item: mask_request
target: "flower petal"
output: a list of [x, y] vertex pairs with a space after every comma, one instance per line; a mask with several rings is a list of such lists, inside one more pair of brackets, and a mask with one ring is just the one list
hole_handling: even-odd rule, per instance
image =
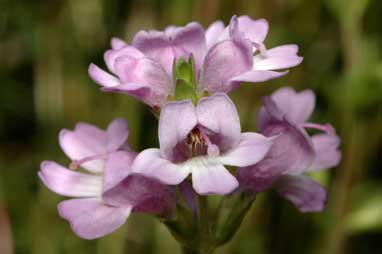
[[113, 152], [117, 150], [123, 145], [126, 143], [128, 136], [129, 133], [128, 124], [125, 119], [120, 118], [118, 118], [112, 121], [107, 128], [106, 133], [108, 139], [107, 144], [107, 148], [108, 152]]
[[207, 29], [205, 33], [207, 49], [211, 48], [217, 41], [219, 37], [224, 30], [224, 24], [222, 21], [218, 20], [211, 24]]
[[120, 81], [114, 76], [106, 72], [94, 64], [92, 62], [89, 66], [88, 71], [88, 73], [91, 79], [98, 84], [105, 87], [111, 87], [120, 85]]
[[316, 156], [312, 164], [309, 169], [310, 171], [315, 170], [325, 169], [337, 166], [340, 161], [341, 157], [341, 152], [338, 148], [340, 144], [340, 139], [337, 135], [329, 134], [317, 134], [312, 137], [313, 146], [316, 153]]
[[223, 155], [219, 157], [219, 160], [225, 165], [237, 166], [242, 167], [252, 165], [258, 162], [264, 158], [271, 146], [273, 138], [268, 138], [260, 134], [247, 132], [248, 133], [242, 133], [240, 143], [235, 147]]
[[61, 202], [58, 206], [58, 210], [61, 217], [69, 221], [72, 229], [78, 236], [87, 239], [95, 239], [111, 233], [120, 227], [125, 223], [131, 212], [131, 207], [119, 208], [105, 205], [102, 201], [95, 199], [88, 198], [86, 199], [72, 199]]
[[117, 50], [123, 48], [124, 46], [128, 46], [126, 42], [123, 40], [119, 38], [115, 37], [114, 36], [111, 40], [111, 43], [112, 49], [116, 49]]
[[252, 53], [252, 47], [249, 41], [245, 40], [226, 40], [217, 44], [210, 49], [206, 55], [201, 74], [201, 86], [209, 92], [212, 93], [222, 92], [227, 93], [233, 90], [239, 84], [231, 81], [232, 78], [251, 70], [253, 64]]
[[257, 191], [261, 191], [270, 187], [277, 178], [284, 174], [290, 173], [293, 174], [298, 174], [306, 170], [312, 162], [314, 158], [314, 151], [310, 140], [304, 130], [297, 128], [286, 121], [282, 122], [284, 123], [274, 124], [264, 130], [263, 134], [268, 137], [275, 136], [271, 147], [265, 157], [261, 161], [254, 165], [247, 167], [238, 169], [238, 178], [241, 184], [247, 189]]
[[278, 124], [274, 124], [270, 126], [263, 131], [263, 134], [268, 137], [272, 136], [276, 136], [268, 153], [262, 161], [257, 164], [257, 166], [264, 175], [275, 175], [282, 173], [299, 174], [305, 171], [310, 166], [313, 161], [315, 154], [312, 143], [309, 136], [303, 129], [293, 125], [287, 121]]
[[104, 54], [104, 59], [107, 66], [109, 70], [113, 73], [115, 73], [115, 68], [114, 70], [115, 63], [117, 58], [124, 57], [141, 58], [145, 56], [142, 52], [135, 48], [127, 45], [117, 50], [115, 49], [107, 50]]
[[238, 186], [238, 182], [234, 176], [219, 162], [212, 159], [196, 157], [184, 163], [183, 168], [190, 168], [192, 175], [192, 181], [193, 187], [196, 192], [201, 195], [226, 195], [230, 193], [235, 190]]
[[296, 208], [302, 212], [318, 212], [323, 210], [325, 205], [327, 196], [326, 191], [321, 185], [305, 176], [295, 176], [285, 175], [278, 179], [275, 186], [279, 194], [286, 199], [293, 203]]
[[114, 68], [116, 73], [123, 83], [130, 83], [139, 84], [150, 88], [150, 93], [145, 100], [151, 104], [148, 105], [161, 105], [165, 102], [167, 98], [172, 92], [172, 82], [170, 78], [166, 73], [159, 63], [151, 59], [147, 58], [141, 58], [137, 59], [130, 57], [122, 57], [117, 59], [116, 59]]
[[102, 192], [102, 177], [98, 176], [85, 174], [69, 170], [62, 166], [54, 162], [50, 161], [45, 161], [41, 163], [40, 170], [38, 174], [40, 178], [43, 182], [46, 187], [55, 192], [61, 195], [73, 197], [93, 197], [100, 196]]
[[165, 105], [162, 110], [159, 121], [158, 133], [161, 153], [163, 157], [173, 161], [174, 158], [174, 149], [177, 144], [185, 139], [192, 129], [196, 126], [197, 122], [197, 117], [195, 108], [191, 101], [187, 100], [189, 101], [172, 102]]
[[143, 84], [129, 83], [125, 84], [124, 84], [112, 87], [105, 87], [101, 88], [102, 91], [107, 92], [120, 93], [127, 94], [136, 98], [142, 101], [151, 106], [155, 106], [159, 104], [158, 103], [157, 100], [150, 97], [151, 92], [151, 88]]
[[104, 193], [103, 196], [104, 201], [111, 205], [120, 206], [133, 206], [133, 211], [135, 212], [154, 213], [164, 215], [173, 209], [175, 204], [175, 194], [174, 189], [155, 180], [138, 174], [130, 175], [113, 188]]
[[313, 111], [315, 106], [315, 97], [314, 93], [310, 90], [305, 90], [301, 92], [296, 93], [293, 88], [289, 87], [285, 87], [279, 89], [270, 96], [277, 105], [287, 116], [289, 120], [295, 123], [303, 123], [309, 118]]
[[231, 79], [232, 82], [254, 82], [252, 83], [260, 82], [264, 82], [273, 79], [278, 78], [287, 74], [289, 72], [287, 71], [281, 72], [262, 70], [257, 70], [253, 71], [249, 71], [236, 76]]
[[161, 153], [159, 149], [147, 149], [138, 154], [133, 163], [131, 168], [132, 172], [156, 179], [165, 184], [176, 185], [180, 183], [187, 177], [190, 172], [188, 168], [182, 168], [182, 167], [172, 163], [168, 160], [161, 157]]
[[119, 151], [110, 154], [106, 160], [103, 181], [103, 193], [114, 187], [119, 183], [125, 179], [131, 172], [131, 166], [133, 161], [135, 157], [135, 153], [123, 151]]
[[132, 45], [142, 51], [146, 55], [159, 61], [169, 75], [172, 75], [172, 67], [174, 59], [181, 57], [188, 59], [191, 52], [194, 55], [197, 65], [200, 65], [201, 59], [205, 49], [205, 43], [204, 30], [202, 26], [196, 22], [192, 22], [183, 27], [171, 27], [162, 32], [153, 30], [151, 31], [141, 31], [137, 33], [133, 39]]
[[[237, 18], [239, 32], [244, 34], [244, 37], [252, 41], [252, 42], [261, 43], [264, 41], [268, 32], [268, 26], [269, 28], [268, 22], [264, 19], [260, 19], [254, 20], [252, 19], [248, 16], [244, 15], [244, 16], [237, 17], [239, 18], [234, 17], [231, 19], [230, 26], [232, 26], [232, 24]], [[227, 27], [223, 32], [219, 38], [218, 40], [220, 41], [225, 40], [229, 38], [229, 27]]]
[[296, 66], [302, 62], [303, 58], [297, 55], [298, 48], [297, 45], [284, 45], [277, 47], [273, 48], [266, 51], [266, 56], [259, 55], [254, 57], [254, 61], [253, 70], [272, 70], [283, 69]]
[[235, 106], [227, 95], [222, 93], [219, 93], [212, 96], [202, 98], [199, 102], [196, 109], [199, 124], [215, 133], [218, 137], [211, 141], [219, 147], [220, 151], [224, 152], [230, 149], [235, 147], [240, 141], [241, 136], [241, 131], [240, 120]]
[[[70, 159], [74, 160], [78, 160], [87, 157], [106, 153], [107, 143], [107, 137], [105, 132], [94, 126], [86, 123], [77, 123], [73, 132], [65, 129], [60, 132], [59, 137], [59, 142], [61, 147], [64, 152]], [[92, 172], [102, 172], [103, 166], [103, 160], [93, 160], [80, 165], [84, 168]]]

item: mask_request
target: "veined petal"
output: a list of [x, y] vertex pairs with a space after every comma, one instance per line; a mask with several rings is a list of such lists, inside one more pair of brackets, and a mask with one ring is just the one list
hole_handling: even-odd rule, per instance
[[248, 40], [226, 40], [217, 44], [210, 49], [206, 55], [201, 73], [201, 86], [209, 92], [214, 93], [220, 92], [227, 93], [233, 90], [237, 85], [236, 83], [231, 81], [232, 78], [251, 70], [253, 64], [252, 53], [252, 46]]
[[123, 145], [124, 145], [127, 140], [129, 132], [128, 125], [128, 124], [125, 119], [119, 118], [118, 118], [112, 121], [107, 128], [106, 133], [108, 139], [107, 142], [107, 148], [108, 152], [112, 152], [117, 150]]
[[230, 193], [235, 190], [238, 186], [238, 182], [235, 177], [231, 174], [229, 172], [219, 161], [212, 158], [199, 157], [195, 157], [185, 162], [182, 167], [191, 170], [192, 176], [192, 181], [193, 187], [196, 192], [201, 195], [226, 195]]
[[46, 187], [55, 192], [61, 195], [73, 197], [96, 197], [101, 195], [102, 191], [102, 177], [98, 176], [85, 174], [69, 170], [58, 164], [54, 162], [50, 161], [45, 161], [41, 163], [41, 169], [38, 174], [40, 178], [43, 182]]
[[285, 87], [279, 89], [270, 96], [277, 105], [287, 116], [289, 120], [295, 123], [303, 123], [309, 118], [313, 111], [315, 106], [315, 97], [314, 93], [310, 90], [305, 90], [301, 92], [297, 93], [293, 88], [289, 87]]
[[161, 153], [163, 157], [170, 160], [174, 159], [174, 154], [173, 150], [177, 144], [185, 139], [192, 129], [196, 126], [197, 122], [197, 116], [195, 108], [191, 101], [187, 100], [189, 101], [171, 102], [166, 104], [162, 109], [159, 121], [158, 133]]
[[259, 82], [263, 82], [280, 77], [285, 75], [289, 72], [288, 71], [278, 72], [274, 71], [262, 70], [253, 70], [241, 74], [236, 76], [231, 79], [232, 82], [252, 82], [254, 83]]
[[91, 79], [98, 84], [105, 87], [111, 87], [120, 85], [120, 83], [119, 79], [103, 70], [94, 64], [92, 62], [89, 66], [88, 71], [88, 73]]
[[222, 21], [218, 20], [211, 24], [207, 29], [205, 33], [207, 49], [211, 48], [217, 41], [219, 37], [224, 30], [224, 24]]
[[241, 130], [240, 121], [235, 105], [233, 103], [226, 94], [219, 93], [209, 97], [205, 97], [200, 100], [196, 108], [197, 115], [199, 124], [215, 133], [219, 137], [215, 138], [218, 140], [212, 140], [214, 144], [218, 145], [220, 150], [224, 152], [230, 149], [235, 147], [240, 141], [240, 135]]
[[[61, 147], [64, 152], [70, 159], [75, 160], [79, 160], [87, 157], [106, 153], [107, 143], [107, 137], [105, 132], [98, 128], [92, 125], [85, 123], [77, 123], [73, 132], [65, 129], [60, 132], [59, 137], [59, 142]], [[84, 163], [80, 166], [92, 172], [102, 172], [103, 166], [103, 160], [95, 160]]]
[[126, 207], [120, 208], [106, 205], [100, 200], [92, 198], [88, 198], [86, 199], [72, 199], [61, 202], [58, 206], [58, 210], [61, 217], [69, 221], [72, 229], [78, 236], [87, 239], [95, 239], [111, 233], [117, 229], [125, 223], [131, 212], [132, 207]]
[[182, 167], [179, 165], [174, 164], [168, 160], [161, 157], [161, 153], [159, 149], [152, 148], [145, 150], [138, 154], [133, 163], [131, 168], [132, 172], [156, 179], [165, 184], [176, 185], [180, 183], [187, 177], [190, 172], [190, 169]]
[[239, 144], [235, 147], [223, 155], [219, 156], [219, 160], [225, 165], [227, 165], [243, 167], [255, 164], [256, 163], [263, 159], [269, 150], [272, 144], [273, 138], [268, 138], [260, 134], [247, 132], [241, 134], [241, 140]]
[[323, 210], [325, 205], [327, 196], [326, 191], [321, 185], [305, 176], [294, 176], [286, 175], [279, 178], [275, 184], [276, 189], [281, 196], [293, 203], [296, 208], [302, 212], [318, 212]]
[[340, 144], [340, 139], [337, 135], [331, 134], [317, 134], [312, 137], [313, 146], [316, 153], [315, 159], [309, 169], [309, 171], [316, 170], [325, 169], [337, 166], [340, 161], [341, 157], [341, 152], [338, 148]]

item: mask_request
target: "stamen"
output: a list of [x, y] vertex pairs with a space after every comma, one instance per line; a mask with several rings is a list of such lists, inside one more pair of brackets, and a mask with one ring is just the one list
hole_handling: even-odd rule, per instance
[[95, 155], [83, 158], [79, 160], [73, 160], [70, 165], [69, 168], [72, 170], [76, 170], [78, 167], [87, 162], [94, 160], [106, 159], [107, 154], [98, 154], [100, 155]]
[[319, 130], [327, 133], [328, 134], [335, 134], [335, 129], [329, 124], [328, 123], [323, 125], [319, 124], [311, 123], [302, 123], [300, 126], [303, 128], [310, 128]]

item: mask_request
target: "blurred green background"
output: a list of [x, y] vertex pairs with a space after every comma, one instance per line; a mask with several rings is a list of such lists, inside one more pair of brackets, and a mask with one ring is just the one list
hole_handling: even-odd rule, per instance
[[382, 253], [382, 108], [382, 67], [381, 52], [382, 2], [378, 0], [335, 0], [313, 1], [291, 0], [239, 0], [231, 1], [205, 0], [185, 1], [166, 0], [0, 0], [0, 250], [0, 254], [11, 253], [132, 253], [179, 253], [179, 247], [163, 226], [149, 216], [133, 214], [125, 226], [107, 237], [94, 241], [81, 240], [72, 233], [67, 222], [59, 218], [55, 207], [62, 198], [43, 187], [37, 177], [40, 161], [48, 159], [70, 164], [58, 146], [57, 134], [61, 128], [72, 128], [77, 121], [86, 121], [104, 127], [115, 117], [127, 117], [131, 128], [130, 142], [135, 149], [149, 148], [157, 144], [156, 121], [145, 107], [134, 99], [124, 95], [102, 93], [86, 74], [90, 61], [105, 67], [101, 56], [108, 47], [111, 36], [118, 36], [130, 41], [135, 33], [141, 29], [161, 29], [170, 24], [183, 25], [195, 19], [206, 27], [217, 18], [227, 23], [233, 14], [246, 14], [254, 18], [266, 18], [271, 26], [266, 42], [268, 48], [282, 44], [297, 43], [305, 61], [284, 77], [270, 82], [243, 86], [232, 94], [240, 113], [244, 130], [255, 130], [257, 113], [261, 97], [284, 85], [292, 86], [297, 90], [312, 88], [317, 94], [317, 105], [313, 121], [332, 123], [342, 139], [343, 160], [336, 169], [319, 173], [312, 176], [328, 187], [329, 197], [326, 211], [315, 214], [302, 214], [271, 191], [259, 195], [244, 223], [232, 242], [220, 249], [217, 253], [270, 254], [287, 253], [336, 254]]

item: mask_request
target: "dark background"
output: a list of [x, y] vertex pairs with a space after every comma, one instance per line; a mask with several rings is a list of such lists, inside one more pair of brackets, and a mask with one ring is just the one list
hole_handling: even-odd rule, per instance
[[312, 121], [332, 123], [342, 139], [343, 158], [341, 164], [332, 170], [316, 173], [312, 176], [326, 186], [330, 195], [325, 212], [314, 214], [301, 214], [271, 191], [259, 195], [250, 213], [232, 242], [220, 249], [218, 253], [285, 254], [289, 253], [336, 254], [382, 253], [382, 121], [381, 0], [327, 0], [323, 1], [281, 0], [240, 0], [230, 1], [204, 0], [186, 1], [134, 0], [49, 0], [0, 0], [0, 253], [133, 253], [179, 253], [178, 246], [164, 227], [149, 216], [133, 215], [125, 226], [109, 236], [96, 241], [81, 240], [72, 233], [66, 221], [60, 219], [56, 211], [56, 205], [62, 198], [43, 187], [37, 177], [40, 162], [46, 159], [55, 160], [68, 165], [69, 161], [59, 149], [57, 136], [60, 128], [72, 128], [77, 121], [86, 121], [104, 127], [115, 117], [127, 117], [131, 129], [130, 142], [136, 150], [157, 145], [157, 122], [141, 103], [128, 96], [102, 93], [87, 75], [87, 67], [91, 61], [103, 67], [102, 53], [109, 47], [109, 41], [112, 36], [122, 37], [129, 42], [135, 33], [141, 29], [162, 29], [169, 24], [182, 25], [195, 19], [206, 27], [217, 18], [227, 23], [233, 14], [246, 14], [254, 18], [266, 18], [271, 26], [266, 42], [268, 48], [282, 44], [297, 43], [304, 62], [285, 77], [266, 83], [244, 85], [231, 95], [240, 112], [243, 130], [255, 130], [260, 98], [285, 85], [292, 86], [298, 90], [310, 88], [317, 93], [317, 106]]

